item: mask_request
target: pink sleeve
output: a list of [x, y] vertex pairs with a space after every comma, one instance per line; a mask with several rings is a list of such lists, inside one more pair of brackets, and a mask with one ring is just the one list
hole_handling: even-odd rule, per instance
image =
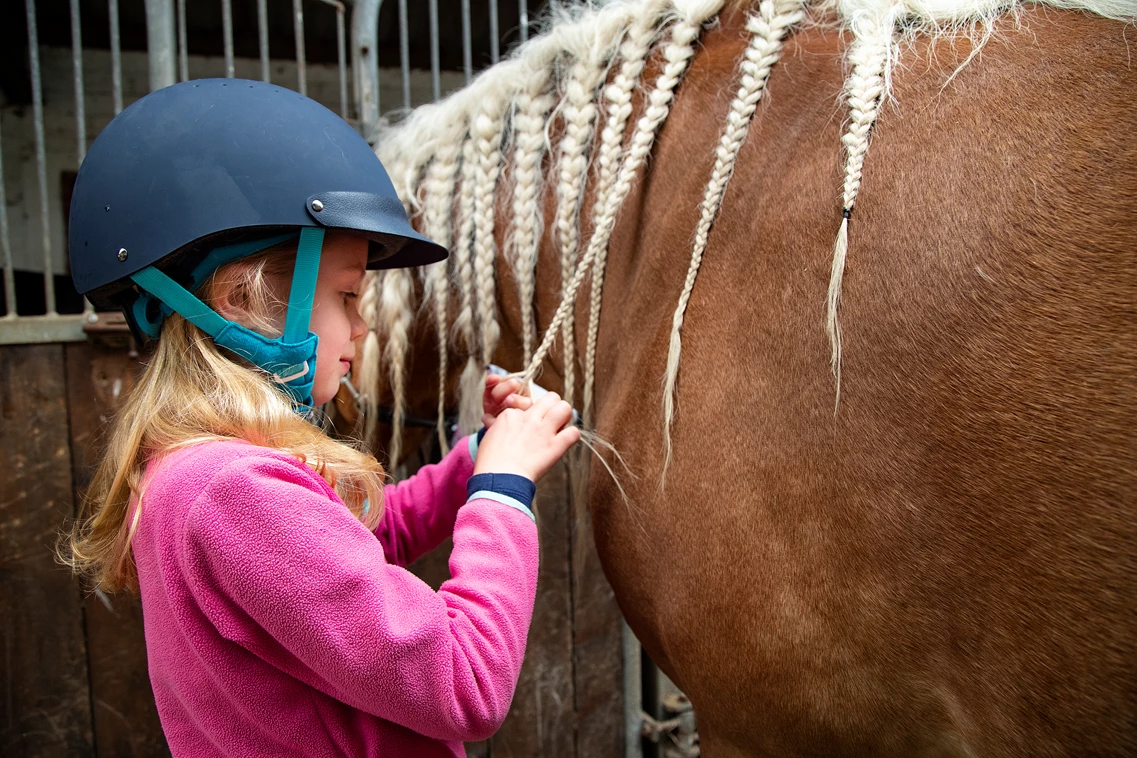
[[473, 463], [469, 448], [468, 438], [462, 438], [439, 464], [424, 466], [413, 476], [404, 481], [385, 487], [383, 519], [375, 529], [375, 534], [382, 544], [389, 562], [399, 566], [407, 566], [437, 546], [452, 533], [458, 512], [466, 500], [466, 484], [473, 472]]
[[267, 455], [241, 459], [222, 468], [188, 513], [179, 559], [200, 608], [223, 636], [296, 678], [353, 707], [435, 739], [470, 741], [487, 738], [506, 717], [520, 670], [534, 601], [538, 562], [537, 531], [532, 521], [519, 511], [489, 500], [473, 500], [458, 512], [450, 567], [452, 576], [437, 593], [408, 571], [388, 564], [378, 541], [331, 493], [324, 482], [304, 466]]

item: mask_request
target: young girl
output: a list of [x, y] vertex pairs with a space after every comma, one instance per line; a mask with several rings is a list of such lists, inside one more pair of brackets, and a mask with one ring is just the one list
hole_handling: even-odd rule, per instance
[[[507, 714], [524, 653], [537, 579], [537, 533], [530, 509], [536, 481], [579, 439], [568, 405], [551, 394], [534, 403], [517, 395], [517, 382], [487, 381], [485, 434], [459, 444], [442, 462], [397, 485], [383, 487], [383, 472], [375, 458], [329, 438], [306, 419], [310, 409], [331, 399], [355, 358], [354, 341], [367, 330], [355, 307], [366, 269], [436, 262], [447, 253], [412, 230], [385, 172], [366, 143], [341, 119], [307, 98], [270, 85], [229, 79], [187, 82], [153, 93], [118, 115], [91, 146], [74, 187], [69, 243], [75, 284], [100, 308], [122, 307], [136, 336], [158, 339], [151, 362], [115, 424], [107, 453], [88, 492], [89, 508], [71, 536], [71, 564], [105, 590], [136, 589], [141, 593], [150, 676], [165, 735], [175, 756], [463, 756], [462, 743], [492, 735]], [[436, 592], [403, 568], [452, 534], [451, 579]]]

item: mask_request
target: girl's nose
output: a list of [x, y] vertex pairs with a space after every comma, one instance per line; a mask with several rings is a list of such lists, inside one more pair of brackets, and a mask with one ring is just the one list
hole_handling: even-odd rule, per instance
[[351, 333], [350, 337], [353, 341], [365, 336], [368, 330], [368, 326], [361, 316], [358, 311], [353, 309], [351, 321]]

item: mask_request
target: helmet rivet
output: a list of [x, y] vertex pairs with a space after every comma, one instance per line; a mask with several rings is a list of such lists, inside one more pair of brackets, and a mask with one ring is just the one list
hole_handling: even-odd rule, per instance
[[118, 261], [123, 261], [127, 260], [128, 255], [128, 251], [124, 248], [120, 248], [117, 254]]
[[311, 207], [314, 212], [319, 212], [323, 210], [324, 204], [319, 199], [311, 201]]

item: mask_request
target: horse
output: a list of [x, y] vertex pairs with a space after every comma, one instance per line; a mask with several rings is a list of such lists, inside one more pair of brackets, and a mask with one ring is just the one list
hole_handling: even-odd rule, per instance
[[371, 326], [360, 367], [363, 392], [393, 397], [392, 458], [399, 460], [407, 415], [442, 420], [457, 405], [463, 431], [476, 427], [482, 368], [492, 361], [562, 393], [581, 408], [587, 428], [618, 451], [626, 467], [598, 446], [588, 476], [587, 506], [597, 549], [621, 611], [653, 660], [688, 694], [698, 714], [702, 751], [711, 758], [751, 755], [1122, 755], [1137, 752], [1137, 533], [1137, 265], [1137, 76], [1126, 35], [1137, 8], [1133, 0], [935, 0], [717, 0], [619, 0], [554, 16], [543, 32], [444, 101], [420, 107], [382, 132], [377, 148], [418, 227], [453, 251], [449, 261], [417, 272], [389, 271], [370, 279], [361, 306]]

